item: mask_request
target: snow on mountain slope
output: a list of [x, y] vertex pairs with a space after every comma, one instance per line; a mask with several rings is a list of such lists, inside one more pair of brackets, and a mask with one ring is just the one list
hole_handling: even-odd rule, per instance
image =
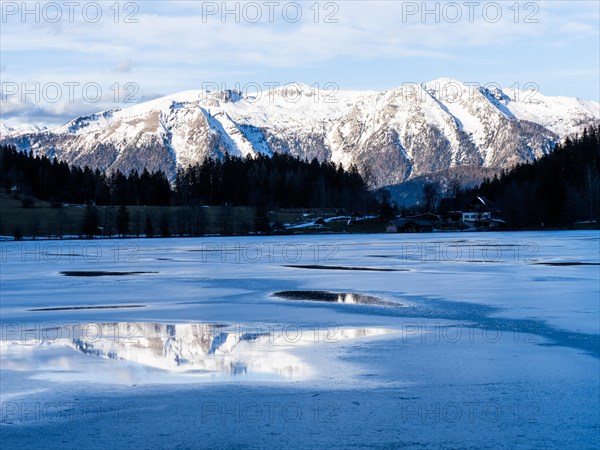
[[29, 124], [24, 124], [13, 127], [6, 126], [4, 123], [0, 122], [0, 138], [3, 138], [13, 136], [17, 136], [21, 134], [28, 133], [33, 133], [45, 130], [45, 128]]
[[177, 167], [195, 163], [206, 157], [221, 157], [227, 152], [232, 155], [249, 156], [260, 154], [287, 153], [306, 159], [330, 160], [348, 167], [354, 163], [374, 187], [399, 183], [416, 176], [462, 166], [501, 168], [539, 157], [549, 152], [561, 137], [579, 130], [583, 126], [600, 120], [600, 105], [595, 102], [563, 97], [549, 97], [524, 91], [492, 89], [467, 85], [451, 79], [441, 79], [422, 84], [407, 84], [385, 92], [320, 90], [306, 85], [295, 84], [249, 95], [234, 91], [185, 91], [119, 110], [111, 110], [77, 118], [61, 126], [50, 129], [16, 128], [0, 127], [1, 140], [22, 149], [52, 155], [71, 163], [127, 172], [132, 169], [163, 170], [172, 178]]
[[578, 98], [562, 97], [549, 97], [537, 92], [507, 90], [508, 94], [505, 103], [507, 107], [517, 119], [541, 124], [553, 132], [562, 136], [570, 133], [584, 125], [588, 124], [590, 117], [600, 118], [600, 105], [596, 102], [583, 100]]

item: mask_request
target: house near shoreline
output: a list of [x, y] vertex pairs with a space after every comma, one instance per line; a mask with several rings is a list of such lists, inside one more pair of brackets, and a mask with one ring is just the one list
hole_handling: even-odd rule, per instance
[[446, 198], [441, 200], [439, 207], [440, 214], [444, 222], [449, 223], [460, 223], [467, 229], [476, 229], [480, 230], [500, 228], [506, 226], [506, 222], [500, 217], [501, 211], [488, 199], [482, 196], [477, 196], [462, 202], [455, 198]]
[[399, 233], [422, 232], [429, 232], [433, 231], [434, 225], [431, 221], [420, 219], [397, 218], [389, 221], [386, 227], [386, 232], [391, 233]]
[[441, 201], [438, 209], [439, 215], [428, 212], [416, 215], [393, 219], [386, 224], [386, 232], [393, 233], [444, 231], [475, 230], [487, 230], [501, 228], [507, 225], [505, 221], [499, 217], [500, 212], [492, 202], [483, 196], [476, 196], [472, 198], [461, 201], [455, 198], [446, 198]]

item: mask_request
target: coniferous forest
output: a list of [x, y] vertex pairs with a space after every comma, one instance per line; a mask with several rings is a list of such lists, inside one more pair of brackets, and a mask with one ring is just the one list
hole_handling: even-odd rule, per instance
[[170, 184], [165, 174], [161, 172], [135, 171], [125, 174], [118, 171], [109, 174], [86, 167], [80, 168], [48, 157], [19, 152], [14, 147], [0, 146], [0, 185], [8, 192], [13, 191], [32, 198], [57, 203], [108, 205], [164, 206], [168, 205], [251, 206], [270, 208], [357, 208], [365, 203], [370, 194], [364, 181], [354, 166], [349, 172], [332, 163], [314, 161], [308, 162], [286, 155], [261, 156], [254, 158], [231, 157], [227, 155], [221, 160], [209, 158], [198, 164], [179, 169], [174, 184]]
[[227, 205], [237, 206], [244, 205], [274, 208], [360, 208], [370, 195], [366, 184], [354, 165], [349, 171], [329, 162], [320, 162], [316, 159], [307, 162], [285, 154], [263, 155], [253, 158], [230, 157], [226, 154], [224, 160], [206, 159], [200, 163], [177, 171], [174, 196], [177, 203], [186, 204]]
[[532, 227], [567, 226], [578, 221], [599, 221], [600, 213], [600, 127], [592, 127], [585, 130], [581, 135], [571, 139], [567, 138], [562, 144], [558, 144], [553, 152], [533, 162], [520, 164], [491, 179], [486, 180], [474, 191], [466, 191], [463, 195], [470, 196], [474, 194], [486, 197], [494, 202], [511, 227]]
[[109, 205], [146, 205], [150, 206], [169, 205], [172, 193], [170, 185], [165, 175], [161, 172], [150, 173], [146, 169], [140, 174], [134, 170], [127, 176], [118, 171], [108, 175], [98, 169], [93, 170], [88, 167], [80, 168], [55, 159], [51, 160], [45, 156], [35, 156], [31, 153], [18, 152], [14, 147], [0, 146], [0, 185], [8, 192], [15, 192], [23, 196], [58, 204], [63, 203]]

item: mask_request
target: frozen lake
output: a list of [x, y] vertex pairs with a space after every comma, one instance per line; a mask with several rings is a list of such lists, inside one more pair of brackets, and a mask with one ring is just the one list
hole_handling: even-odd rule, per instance
[[357, 447], [394, 448], [593, 449], [600, 443], [599, 375], [600, 371], [600, 237], [598, 231], [558, 231], [554, 232], [291, 236], [90, 241], [1, 242], [1, 441], [8, 448], [288, 448], [340, 448]]

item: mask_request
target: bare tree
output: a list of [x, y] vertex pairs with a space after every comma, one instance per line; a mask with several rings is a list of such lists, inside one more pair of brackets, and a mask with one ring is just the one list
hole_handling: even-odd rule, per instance
[[449, 198], [458, 198], [459, 195], [461, 190], [461, 183], [459, 178], [457, 177], [453, 177], [449, 182], [447, 192]]
[[439, 181], [428, 181], [423, 185], [422, 196], [425, 210], [431, 212], [435, 212], [441, 195], [441, 187]]

